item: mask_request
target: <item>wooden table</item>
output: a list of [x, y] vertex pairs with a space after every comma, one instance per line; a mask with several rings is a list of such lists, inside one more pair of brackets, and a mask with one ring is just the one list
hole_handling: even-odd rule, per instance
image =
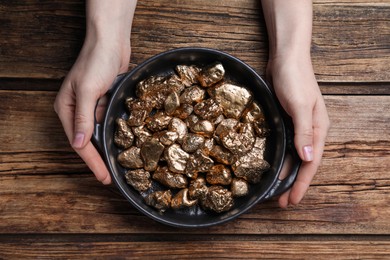
[[[202, 229], [177, 229], [154, 222], [137, 211], [119, 194], [114, 186], [104, 186], [99, 183], [69, 145], [59, 121], [53, 110], [53, 101], [64, 77], [76, 58], [82, 44], [85, 31], [84, 2], [75, 0], [57, 1], [0, 1], [0, 258], [8, 259], [43, 258], [157, 258], [272, 258], [295, 259], [339, 258], [346, 259], [390, 259], [390, 0], [356, 1], [314, 0], [314, 18], [312, 54], [316, 75], [325, 98], [332, 125], [327, 141], [322, 165], [301, 205], [284, 210], [279, 208], [275, 199], [258, 205], [234, 221], [218, 226]], [[133, 26], [131, 68], [157, 53], [177, 47], [196, 46], [216, 48], [236, 56], [246, 62], [262, 75], [267, 61], [268, 43], [262, 11], [258, 0], [209, 1], [203, 0], [139, 0]]]

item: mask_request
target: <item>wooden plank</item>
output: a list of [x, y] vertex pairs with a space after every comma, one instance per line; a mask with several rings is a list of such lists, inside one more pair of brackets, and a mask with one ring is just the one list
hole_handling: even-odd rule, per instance
[[[132, 34], [132, 60], [129, 68], [160, 52], [177, 47], [199, 46], [216, 48], [230, 53], [245, 61], [261, 74], [263, 74], [267, 58], [267, 36], [259, 2], [250, 0], [212, 1], [199, 0], [197, 5], [187, 1], [166, 1], [149, 0], [138, 2]], [[390, 69], [388, 61], [390, 57], [390, 9], [390, 2], [378, 0], [370, 3], [350, 1], [314, 1], [313, 54], [313, 61], [318, 80], [322, 82], [390, 82]], [[82, 44], [84, 32], [84, 3], [77, 1], [46, 1], [26, 0], [18, 5], [3, 2], [0, 6], [0, 22], [2, 26], [0, 61], [0, 77], [21, 78], [37, 78], [60, 79], [64, 77], [74, 61]], [[153, 22], [149, 21], [153, 16]]]
[[387, 259], [390, 255], [390, 244], [389, 240], [377, 241], [293, 241], [249, 241], [189, 241], [185, 241], [137, 242], [132, 241], [128, 242], [103, 241], [101, 242], [84, 242], [76, 237], [74, 241], [59, 242], [44, 242], [38, 237], [33, 241], [25, 241], [22, 236], [19, 242], [10, 242], [6, 241], [0, 244], [0, 257], [6, 259], [13, 259], [50, 258], [61, 259], [78, 258], [76, 259], [106, 258], [123, 259], [121, 258], [142, 259], [208, 259], [212, 258], [225, 259], [327, 259], [330, 257], [333, 259]]
[[[168, 233], [186, 234], [190, 233], [201, 234], [211, 233], [218, 234], [357, 234], [385, 235], [390, 233], [390, 225], [388, 217], [390, 213], [390, 179], [388, 174], [379, 176], [374, 174], [367, 180], [359, 179], [359, 174], [349, 173], [349, 179], [343, 180], [336, 175], [346, 169], [342, 168], [332, 172], [323, 170], [319, 172], [320, 177], [314, 182], [306, 196], [300, 205], [286, 209], [280, 209], [274, 200], [259, 204], [235, 220], [225, 224], [203, 229], [182, 229], [172, 228], [155, 222], [143, 215], [134, 208], [117, 192], [116, 188], [103, 186], [90, 174], [54, 175], [28, 175], [0, 176], [0, 232], [9, 234], [30, 233], [127, 233], [135, 234]], [[322, 168], [332, 168], [328, 165]]]

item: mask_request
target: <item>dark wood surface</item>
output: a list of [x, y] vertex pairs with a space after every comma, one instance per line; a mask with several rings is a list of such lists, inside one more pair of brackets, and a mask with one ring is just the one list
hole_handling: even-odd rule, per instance
[[[226, 258], [329, 259], [386, 259], [390, 257], [390, 0], [364, 1], [346, 1], [322, 0], [314, 1], [314, 17], [312, 54], [315, 72], [325, 99], [332, 125], [326, 144], [322, 165], [302, 203], [284, 210], [278, 208], [276, 199], [256, 206], [235, 220], [222, 225], [201, 229], [177, 229], [157, 223], [138, 212], [120, 195], [115, 187], [101, 185], [70, 147], [59, 121], [53, 110], [53, 101], [64, 77], [74, 62], [81, 47], [85, 31], [84, 1], [49, 1], [23, 0], [19, 1], [0, 1], [0, 258], [8, 259], [45, 258], [180, 258]], [[198, 0], [139, 0], [134, 18], [130, 70], [146, 59], [162, 51], [178, 47], [197, 46], [216, 48], [237, 56], [263, 75], [267, 59], [268, 43], [260, 1], [249, 0], [214, 1]]]

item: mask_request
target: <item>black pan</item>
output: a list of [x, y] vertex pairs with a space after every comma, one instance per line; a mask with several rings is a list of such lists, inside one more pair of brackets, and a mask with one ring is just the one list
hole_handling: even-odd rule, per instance
[[[119, 76], [108, 94], [109, 99], [106, 112], [102, 123], [96, 123], [95, 130], [92, 140], [102, 155], [111, 174], [113, 181], [126, 199], [135, 207], [150, 218], [165, 224], [177, 227], [204, 227], [219, 224], [234, 219], [258, 203], [280, 194], [287, 190], [295, 180], [301, 162], [292, 143], [293, 136], [290, 123], [279, 105], [276, 98], [264, 80], [252, 69], [248, 65], [236, 58], [226, 53], [214, 49], [198, 48], [179, 48], [159, 54], [147, 60], [128, 73]], [[242, 86], [246, 87], [252, 91], [256, 100], [263, 108], [271, 133], [267, 140], [265, 158], [271, 165], [270, 170], [264, 174], [260, 183], [250, 186], [250, 190], [247, 196], [236, 199], [234, 207], [226, 213], [215, 213], [204, 211], [201, 207], [197, 206], [182, 210], [168, 210], [162, 213], [145, 204], [143, 197], [147, 194], [140, 194], [127, 184], [124, 175], [126, 170], [119, 165], [116, 159], [121, 150], [112, 142], [115, 130], [115, 119], [119, 117], [126, 118], [127, 114], [124, 103], [126, 98], [130, 96], [135, 96], [135, 87], [138, 82], [152, 75], [172, 73], [175, 66], [180, 64], [204, 66], [217, 61], [221, 62], [225, 69], [227, 78]], [[282, 180], [278, 179], [287, 154], [294, 159], [287, 178]], [[161, 189], [155, 182], [149, 192]]]

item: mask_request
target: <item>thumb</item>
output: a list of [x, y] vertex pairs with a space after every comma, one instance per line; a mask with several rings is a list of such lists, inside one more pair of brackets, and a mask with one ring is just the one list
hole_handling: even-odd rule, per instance
[[304, 161], [309, 162], [313, 160], [313, 132], [312, 115], [312, 111], [306, 108], [302, 108], [293, 116], [294, 130], [295, 131], [294, 140], [295, 146], [301, 159]]
[[80, 91], [76, 96], [76, 102], [74, 122], [74, 131], [72, 145], [74, 149], [80, 149], [84, 147], [88, 143], [91, 138], [93, 132], [94, 126], [94, 115], [97, 98], [90, 92], [86, 92]]

